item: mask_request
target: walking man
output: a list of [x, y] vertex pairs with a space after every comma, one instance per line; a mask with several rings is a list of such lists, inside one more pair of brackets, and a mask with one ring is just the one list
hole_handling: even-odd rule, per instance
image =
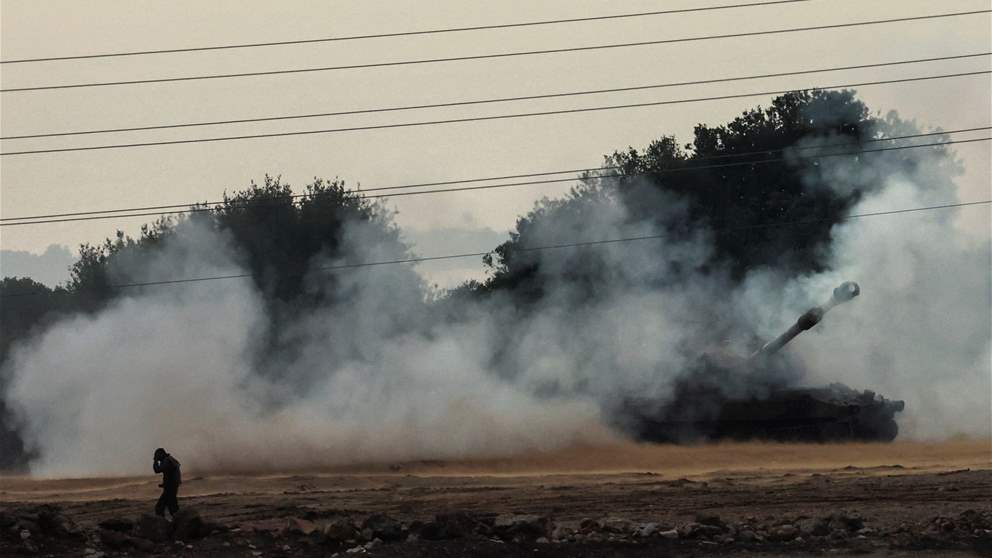
[[157, 448], [154, 454], [153, 467], [154, 473], [163, 475], [162, 483], [159, 485], [163, 491], [155, 506], [156, 515], [164, 517], [165, 510], [169, 509], [170, 515], [174, 518], [179, 508], [177, 497], [181, 478], [180, 463], [163, 448]]

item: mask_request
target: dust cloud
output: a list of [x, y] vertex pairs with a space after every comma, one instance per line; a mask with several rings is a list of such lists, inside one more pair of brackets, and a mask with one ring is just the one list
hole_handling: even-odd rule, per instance
[[[493, 459], [512, 455], [615, 443], [621, 437], [609, 427], [603, 410], [631, 393], [665, 400], [678, 373], [715, 343], [746, 355], [748, 334], [771, 339], [843, 280], [859, 281], [864, 295], [831, 313], [820, 326], [800, 337], [787, 352], [799, 365], [796, 383], [812, 385], [838, 381], [908, 401], [901, 420], [904, 437], [990, 436], [990, 243], [955, 228], [956, 209], [846, 220], [834, 229], [829, 272], [789, 278], [774, 269], [757, 269], [738, 282], [723, 273], [694, 271], [712, 253], [710, 231], [673, 239], [649, 223], [632, 222], [604, 178], [586, 213], [533, 235], [542, 244], [651, 235], [657, 239], [595, 246], [596, 296], [591, 298], [564, 278], [589, 261], [570, 248], [535, 252], [549, 285], [543, 298], [525, 310], [503, 295], [461, 301], [454, 317], [438, 311], [426, 297], [423, 282], [410, 266], [379, 266], [338, 272], [333, 288], [319, 268], [341, 262], [315, 258], [308, 281], [310, 288], [336, 290], [324, 305], [300, 310], [291, 320], [270, 321], [271, 308], [249, 278], [129, 289], [98, 313], [67, 318], [16, 348], [4, 372], [11, 380], [5, 399], [18, 416], [27, 445], [39, 455], [31, 465], [32, 474], [58, 477], [138, 474], [148, 470], [152, 448], [163, 445], [193, 469], [238, 471], [319, 468], [359, 463], [443, 459]], [[875, 187], [854, 210], [853, 214], [950, 202], [946, 174], [932, 169], [949, 163], [945, 155], [922, 155], [912, 171], [887, 167], [887, 156], [829, 160], [807, 177], [808, 188], [854, 189], [872, 180]], [[116, 270], [118, 283], [244, 273], [238, 248], [224, 234], [191, 221], [184, 223], [162, 252]], [[358, 223], [342, 239], [363, 262], [389, 259], [395, 255], [370, 240]], [[684, 209], [676, 198], [661, 204], [676, 220]]]

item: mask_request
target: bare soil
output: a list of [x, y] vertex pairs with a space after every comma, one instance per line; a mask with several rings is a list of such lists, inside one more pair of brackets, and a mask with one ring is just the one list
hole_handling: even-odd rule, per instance
[[[359, 554], [382, 556], [712, 556], [875, 555], [992, 556], [992, 440], [959, 440], [936, 443], [900, 442], [889, 444], [787, 444], [739, 443], [690, 446], [619, 444], [484, 461], [403, 463], [357, 466], [317, 472], [241, 474], [187, 470], [180, 495], [181, 506], [196, 510], [215, 531], [180, 541], [153, 542], [113, 539], [100, 524], [117, 519], [136, 521], [151, 510], [158, 495], [158, 478], [41, 479], [26, 477], [0, 477], [0, 555], [91, 555], [325, 556]], [[29, 528], [42, 510], [54, 510], [74, 526], [67, 532]], [[383, 513], [402, 533], [377, 543], [379, 533], [368, 517]], [[355, 524], [356, 536], [346, 539], [321, 534], [329, 522]]]

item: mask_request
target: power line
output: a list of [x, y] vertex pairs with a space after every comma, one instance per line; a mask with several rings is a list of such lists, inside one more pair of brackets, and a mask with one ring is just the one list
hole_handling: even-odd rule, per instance
[[311, 135], [439, 125], [473, 122], [491, 121], [544, 116], [596, 112], [610, 110], [637, 108], [773, 95], [797, 92], [913, 82], [991, 74], [992, 70], [979, 71], [843, 84], [797, 89], [778, 90], [704, 97], [569, 109], [437, 120], [348, 127], [317, 130], [310, 130], [204, 138], [199, 138], [76, 147], [0, 152], [0, 157], [7, 156], [101, 150], [186, 144]]
[[127, 132], [263, 122], [401, 111], [439, 108], [544, 99], [633, 91], [730, 82], [831, 72], [953, 60], [991, 56], [992, 52], [966, 54], [917, 59], [833, 67], [743, 76], [602, 89], [483, 99], [426, 104], [316, 113], [182, 123], [88, 130], [26, 134], [0, 137], [0, 140], [11, 140]]
[[[579, 179], [573, 178], [565, 178], [502, 184], [449, 188], [441, 189], [368, 195], [361, 192], [353, 192], [364, 198], [381, 198], [444, 193], [497, 189], [530, 185], [570, 182]], [[26, 221], [7, 223], [0, 223], [0, 227], [108, 219], [186, 214], [214, 211], [215, 207], [196, 207], [175, 211], [159, 211], [148, 213], [134, 213]], [[870, 153], [901, 150], [990, 141], [992, 137], [980, 138], [903, 146], [822, 154], [811, 156], [795, 156], [796, 159], [807, 160], [833, 157], [852, 156]], [[784, 162], [787, 157], [780, 157], [746, 162], [692, 166], [637, 173], [633, 175], [648, 175], [697, 170], [702, 170]], [[588, 177], [592, 179], [624, 178], [632, 175], [614, 174]], [[806, 147], [805, 149], [822, 148], [827, 146]], [[266, 205], [260, 201], [249, 205]], [[304, 195], [293, 195], [294, 199]], [[918, 134], [918, 136], [939, 134]], [[109, 210], [113, 211], [128, 211], [126, 210]], [[754, 152], [758, 154], [766, 152]], [[898, 138], [887, 138], [893, 140]]]
[[[417, 183], [402, 185], [366, 188], [356, 192], [360, 194], [378, 191], [388, 191], [435, 186], [447, 186], [451, 185], [556, 175], [594, 172], [606, 170], [620, 170], [619, 166], [603, 166], [592, 168], [578, 168], [517, 174]], [[216, 206], [228, 203], [224, 201], [214, 201], [112, 209], [0, 218], [0, 222], [16, 221], [109, 214], [182, 208], [193, 212], [210, 210], [210, 208], [190, 209], [193, 205]], [[757, 155], [768, 155], [791, 149], [799, 151], [851, 146], [850, 142], [808, 146], [793, 146], [789, 148], [729, 153], [708, 156], [694, 157], [691, 162], [747, 157]], [[864, 143], [872, 143], [991, 130], [992, 126], [975, 127], [860, 140]], [[546, 181], [525, 182], [518, 185], [542, 184], [578, 180], [569, 176], [569, 178]], [[702, 167], [693, 166], [655, 171], [660, 173], [699, 169]], [[250, 201], [235, 204], [239, 206], [264, 203], [260, 201]], [[294, 200], [304, 198], [308, 194], [294, 194], [289, 197]], [[157, 215], [162, 213], [147, 213], [134, 216]], [[116, 215], [106, 215], [99, 218], [111, 218]]]
[[523, 22], [414, 31], [294, 40], [253, 43], [247, 43], [136, 51], [126, 51], [92, 54], [0, 60], [0, 64], [14, 64], [132, 56], [182, 53], [279, 46], [348, 41], [370, 39], [402, 37], [470, 31], [491, 30], [573, 23], [634, 18], [650, 16], [767, 6], [805, 2], [811, 0], [777, 0], [767, 2], [747, 3], [691, 8], [664, 10], [610, 15]]
[[[855, 219], [980, 205], [992, 203], [992, 199], [917, 207], [849, 215], [832, 219], [826, 218], [752, 225], [716, 228], [713, 232], [722, 232], [791, 226], [798, 226], [837, 221], [845, 221]], [[484, 256], [493, 252], [489, 251], [422, 257], [331, 265], [313, 268], [307, 272], [331, 272], [349, 269], [400, 264], [406, 264]], [[638, 241], [667, 238], [668, 234], [655, 234], [629, 237], [515, 248], [514, 250], [522, 252], [531, 252], [613, 244]], [[232, 274], [108, 285], [108, 289], [117, 289], [201, 282], [253, 277], [250, 273]], [[36, 296], [42, 293], [32, 292], [1, 294], [0, 298], [10, 298], [24, 296]]]
[[527, 51], [522, 51], [451, 57], [394, 61], [386, 62], [333, 66], [222, 74], [215, 74], [149, 79], [50, 85], [0, 89], [0, 93], [22, 92], [63, 89], [178, 82], [212, 79], [221, 79], [278, 75], [387, 67], [432, 63], [478, 60], [599, 50], [669, 44], [721, 39], [750, 37], [844, 28], [926, 20], [992, 13], [992, 10], [974, 10], [976, 11], [957, 12], [826, 25], [767, 30], [658, 40]]

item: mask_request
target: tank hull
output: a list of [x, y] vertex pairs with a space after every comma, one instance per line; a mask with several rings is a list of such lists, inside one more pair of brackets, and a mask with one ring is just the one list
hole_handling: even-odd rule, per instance
[[636, 438], [644, 441], [679, 443], [719, 439], [747, 440], [751, 439], [818, 442], [841, 441], [866, 441], [889, 442], [897, 437], [899, 429], [894, 416], [904, 408], [904, 402], [887, 400], [869, 391], [859, 392], [838, 383], [824, 388], [799, 388], [775, 390], [762, 397], [731, 398], [712, 394], [697, 394], [689, 399], [677, 400], [660, 407], [629, 400], [622, 409], [620, 423]]

